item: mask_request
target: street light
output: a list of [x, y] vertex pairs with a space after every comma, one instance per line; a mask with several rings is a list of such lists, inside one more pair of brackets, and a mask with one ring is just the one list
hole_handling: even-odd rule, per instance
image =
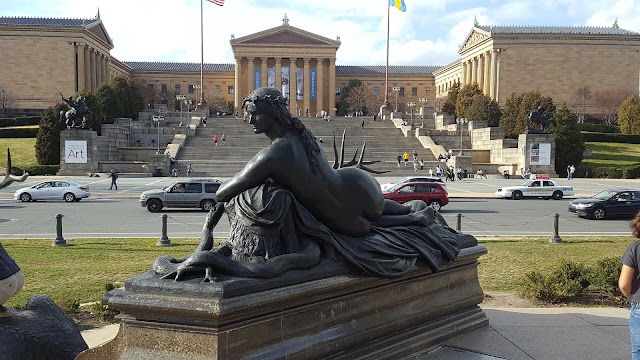
[[463, 152], [463, 126], [466, 122], [466, 119], [462, 118], [458, 118], [460, 119], [457, 119], [459, 125], [460, 135], [460, 150], [458, 154], [458, 156], [460, 156], [464, 155]]
[[408, 102], [407, 105], [410, 109], [411, 123], [411, 127], [413, 127], [413, 109], [416, 105], [416, 103], [414, 102]]
[[162, 115], [156, 115], [158, 116], [153, 116], [153, 121], [157, 123], [158, 132], [157, 144], [157, 150], [156, 154], [160, 154], [160, 121], [164, 121], [164, 116]]
[[395, 112], [399, 111], [398, 110], [398, 95], [401, 89], [400, 87], [393, 87], [392, 90], [393, 92], [396, 96]]
[[186, 95], [176, 95], [176, 101], [179, 101], [180, 103], [181, 121], [181, 123], [184, 116], [183, 113], [183, 109], [182, 107], [183, 101], [187, 100], [186, 99]]
[[422, 109], [421, 112], [422, 122], [422, 126], [424, 129], [424, 118], [425, 114], [424, 113], [424, 109], [426, 106], [428, 102], [428, 98], [424, 97], [423, 98], [419, 98], [419, 103], [420, 101]]

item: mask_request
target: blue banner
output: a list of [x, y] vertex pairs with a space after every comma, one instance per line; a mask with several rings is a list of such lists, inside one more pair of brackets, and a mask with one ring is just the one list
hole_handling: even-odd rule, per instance
[[261, 68], [257, 67], [254, 70], [254, 81], [255, 87], [256, 89], [261, 87]]
[[311, 68], [310, 71], [310, 99], [312, 100], [316, 100], [316, 89], [317, 73], [316, 68]]

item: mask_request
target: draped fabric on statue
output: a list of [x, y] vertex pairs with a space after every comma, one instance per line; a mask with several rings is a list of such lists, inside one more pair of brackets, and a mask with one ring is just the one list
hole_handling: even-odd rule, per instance
[[285, 189], [272, 182], [268, 182], [255, 188], [250, 189], [238, 195], [231, 201], [239, 218], [249, 226], [261, 227], [282, 223], [287, 216], [292, 215], [298, 237], [307, 238], [333, 249], [351, 264], [364, 273], [376, 276], [390, 278], [400, 277], [412, 268], [418, 259], [425, 261], [434, 273], [441, 266], [456, 258], [460, 248], [472, 245], [473, 237], [459, 233], [445, 226], [434, 224], [430, 226], [407, 226], [383, 228], [374, 226], [370, 234], [358, 239], [334, 232], [321, 223]]

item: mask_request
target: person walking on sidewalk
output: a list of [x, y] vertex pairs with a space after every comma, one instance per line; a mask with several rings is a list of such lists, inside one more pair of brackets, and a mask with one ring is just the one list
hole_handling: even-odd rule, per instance
[[215, 134], [213, 138], [215, 146], [218, 146], [218, 136], [216, 135]]
[[113, 169], [111, 169], [110, 174], [108, 177], [111, 178], [111, 185], [109, 189], [110, 190], [112, 190], [114, 186], [115, 188], [115, 190], [118, 190], [116, 181], [118, 177], [118, 172]]
[[[632, 360], [640, 360], [640, 240], [636, 240], [627, 247], [621, 259], [622, 267], [619, 278], [619, 287], [621, 291], [627, 299], [627, 302], [630, 306], [630, 318], [629, 325], [631, 344]], [[630, 224], [632, 234], [635, 238], [640, 239], [640, 212], [638, 212], [633, 219]]]
[[192, 169], [192, 165], [190, 164], [188, 164], [187, 168], [186, 166], [187, 177], [190, 177], [191, 175]]
[[406, 152], [404, 152], [403, 157], [405, 166], [407, 166], [407, 165], [409, 158], [409, 154]]

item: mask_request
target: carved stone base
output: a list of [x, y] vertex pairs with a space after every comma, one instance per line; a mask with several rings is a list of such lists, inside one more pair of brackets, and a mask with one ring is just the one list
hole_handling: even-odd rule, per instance
[[477, 275], [477, 258], [487, 251], [482, 245], [462, 250], [458, 258], [435, 275], [425, 266], [417, 266], [403, 278], [392, 280], [347, 274], [327, 276], [332, 270], [319, 271], [317, 279], [310, 279], [307, 270], [304, 282], [289, 281], [289, 285], [267, 288], [260, 286], [265, 280], [247, 279], [239, 280], [223, 279], [213, 284], [198, 284], [196, 280], [184, 282], [161, 280], [150, 274], [144, 274], [126, 282], [125, 287], [107, 293], [106, 301], [110, 306], [122, 311], [120, 332], [114, 340], [102, 346], [81, 353], [77, 359], [275, 359], [279, 358], [296, 359], [394, 359], [423, 353], [450, 338], [486, 325], [488, 321], [483, 311], [477, 306], [484, 299]]

